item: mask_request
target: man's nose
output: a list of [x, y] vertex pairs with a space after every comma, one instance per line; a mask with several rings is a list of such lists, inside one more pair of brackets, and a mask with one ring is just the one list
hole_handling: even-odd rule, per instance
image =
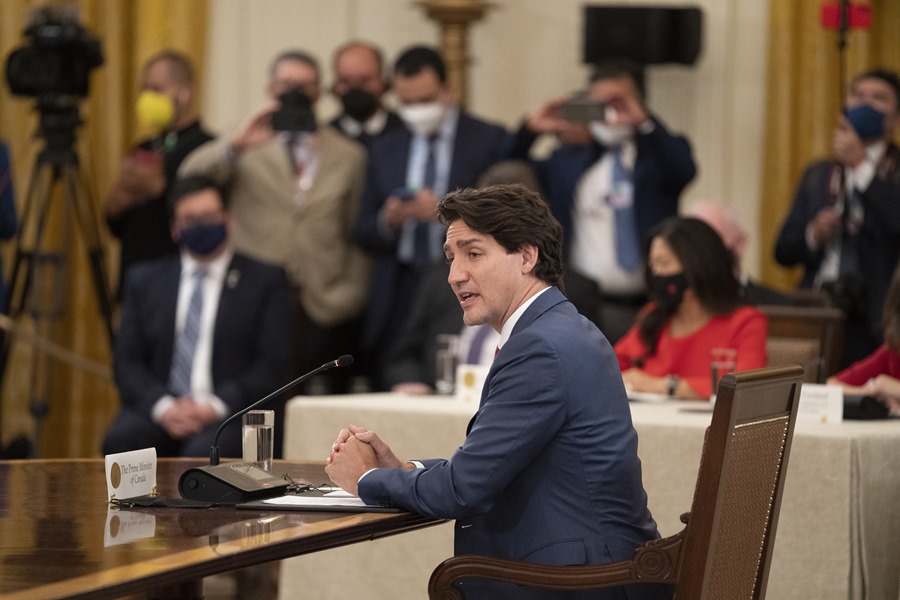
[[452, 285], [459, 282], [464, 281], [467, 275], [465, 270], [462, 266], [459, 261], [455, 260], [450, 263], [450, 271], [448, 277], [448, 282]]

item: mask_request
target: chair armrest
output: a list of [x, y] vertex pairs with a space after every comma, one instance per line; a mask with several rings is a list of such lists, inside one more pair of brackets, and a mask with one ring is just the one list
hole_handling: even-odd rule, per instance
[[570, 590], [594, 589], [638, 583], [675, 583], [679, 549], [682, 542], [684, 531], [669, 537], [651, 541], [640, 546], [631, 560], [599, 565], [555, 566], [507, 560], [475, 555], [463, 555], [447, 559], [435, 569], [429, 582], [429, 599], [434, 600], [463, 600], [463, 595], [453, 584], [464, 579], [487, 579], [549, 589]]

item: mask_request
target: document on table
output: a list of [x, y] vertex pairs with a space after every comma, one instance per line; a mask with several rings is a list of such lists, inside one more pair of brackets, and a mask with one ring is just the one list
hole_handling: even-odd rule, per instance
[[342, 490], [338, 489], [333, 491], [311, 491], [254, 501], [237, 505], [237, 508], [246, 508], [260, 510], [324, 511], [341, 512], [402, 512], [399, 508], [365, 504], [363, 500]]

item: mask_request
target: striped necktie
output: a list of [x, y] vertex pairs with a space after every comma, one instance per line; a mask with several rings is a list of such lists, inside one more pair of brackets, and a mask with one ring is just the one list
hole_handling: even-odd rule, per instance
[[207, 273], [206, 269], [197, 269], [193, 275], [193, 290], [190, 299], [184, 326], [177, 336], [170, 370], [169, 391], [174, 397], [180, 397], [191, 394], [191, 375], [194, 356], [199, 335], [201, 317], [203, 306], [203, 284]]

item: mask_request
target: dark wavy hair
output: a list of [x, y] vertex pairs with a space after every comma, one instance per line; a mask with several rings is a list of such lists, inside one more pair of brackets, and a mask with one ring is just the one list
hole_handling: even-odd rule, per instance
[[900, 353], [900, 264], [894, 272], [884, 303], [883, 312], [884, 342], [887, 347], [895, 352]]
[[[653, 240], [658, 238], [666, 242], [682, 265], [688, 286], [693, 292], [704, 309], [715, 315], [730, 314], [743, 303], [740, 291], [740, 284], [735, 275], [734, 254], [725, 247], [720, 236], [707, 223], [695, 218], [672, 217], [658, 224], [650, 233], [644, 255], [649, 257], [649, 247]], [[655, 304], [651, 309], [643, 313], [639, 321], [640, 338], [648, 349], [647, 356], [655, 355], [659, 336], [666, 323], [672, 315]], [[645, 268], [645, 277], [648, 282], [652, 272], [647, 261]]]
[[536, 192], [521, 184], [505, 184], [476, 189], [461, 189], [448, 194], [437, 204], [437, 211], [441, 222], [445, 225], [461, 220], [474, 231], [491, 236], [510, 253], [517, 251], [523, 244], [534, 244], [538, 249], [538, 257], [534, 272], [535, 277], [551, 285], [561, 286], [563, 271], [561, 240], [563, 235], [561, 226], [551, 213], [544, 199]]

